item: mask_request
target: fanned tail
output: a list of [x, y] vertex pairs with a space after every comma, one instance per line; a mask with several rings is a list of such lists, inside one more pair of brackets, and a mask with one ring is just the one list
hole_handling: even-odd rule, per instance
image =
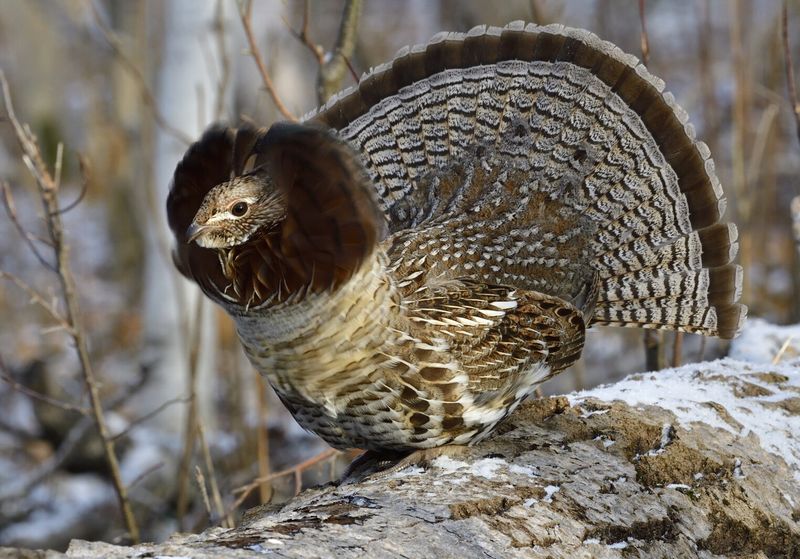
[[[558, 194], [578, 191], [583, 218], [593, 222], [593, 262], [598, 277], [592, 322], [596, 324], [670, 329], [731, 338], [740, 330], [747, 308], [738, 303], [742, 288], [742, 269], [732, 262], [737, 250], [737, 228], [721, 221], [726, 205], [707, 145], [697, 140], [686, 113], [637, 59], [586, 31], [555, 25], [541, 27], [515, 22], [502, 29], [480, 26], [465, 34], [442, 32], [425, 45], [402, 49], [390, 63], [379, 66], [307, 118], [339, 130], [339, 134], [358, 149], [377, 188], [380, 206], [389, 217], [392, 232], [415, 228], [436, 217], [439, 182], [429, 178], [475, 154], [476, 146], [486, 146], [505, 157], [509, 168], [525, 170], [536, 188]], [[523, 269], [520, 263], [526, 246], [506, 265], [519, 275], [539, 273], [545, 264], [536, 263]], [[548, 291], [546, 285], [540, 290], [559, 295], [563, 285]], [[485, 272], [482, 281], [493, 281]]]

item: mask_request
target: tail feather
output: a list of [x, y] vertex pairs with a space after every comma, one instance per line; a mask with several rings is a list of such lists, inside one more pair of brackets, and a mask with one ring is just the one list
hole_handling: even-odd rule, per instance
[[[502, 29], [480, 26], [465, 34], [446, 33], [435, 36], [430, 43], [400, 50], [393, 61], [371, 71], [359, 83], [307, 117], [339, 130], [339, 134], [361, 151], [365, 167], [375, 181], [381, 208], [390, 218], [392, 233], [415, 227], [466, 204], [434, 202], [447, 183], [443, 174], [466, 158], [479, 159], [482, 146], [504, 157], [510, 168], [529, 172], [528, 184], [574, 208], [593, 225], [580, 228], [591, 233], [598, 284], [593, 320], [595, 324], [667, 328], [732, 338], [741, 326], [747, 308], [737, 303], [741, 293], [742, 269], [730, 264], [737, 251], [737, 232], [734, 226], [720, 222], [727, 205], [707, 145], [697, 140], [687, 114], [664, 89], [663, 81], [651, 75], [636, 59], [590, 33], [557, 25], [541, 27], [515, 22]], [[526, 268], [510, 257], [514, 278], [541, 272], [537, 289], [563, 288], [565, 280], [557, 272], [541, 273], [550, 263], [541, 261]], [[510, 276], [501, 269], [497, 278]]]

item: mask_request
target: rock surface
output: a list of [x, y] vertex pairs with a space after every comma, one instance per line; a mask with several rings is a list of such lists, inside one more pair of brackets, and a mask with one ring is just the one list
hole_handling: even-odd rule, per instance
[[327, 557], [481, 557], [604, 558], [627, 557], [800, 557], [800, 368], [743, 362], [729, 359], [629, 377], [619, 383], [580, 393], [531, 402], [516, 412], [493, 439], [453, 456], [443, 456], [397, 471], [374, 474], [354, 483], [310, 489], [278, 509], [267, 506], [250, 510], [241, 525], [233, 530], [212, 529], [198, 535], [177, 534], [165, 543], [127, 547], [73, 540], [66, 557], [275, 557], [298, 558]]

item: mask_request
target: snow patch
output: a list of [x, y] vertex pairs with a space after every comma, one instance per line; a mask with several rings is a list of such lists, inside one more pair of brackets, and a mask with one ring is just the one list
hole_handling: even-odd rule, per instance
[[417, 465], [412, 465], [405, 468], [394, 473], [391, 477], [394, 478], [400, 478], [418, 475], [424, 473], [424, 469]]
[[485, 458], [472, 463], [471, 472], [475, 475], [490, 479], [496, 477], [496, 473], [497, 469], [504, 465], [508, 465], [506, 461], [500, 458]]
[[[752, 433], [757, 436], [763, 449], [784, 459], [793, 470], [796, 479], [800, 480], [800, 453], [785, 444], [786, 440], [793, 440], [800, 431], [800, 416], [790, 415], [778, 406], [765, 405], [783, 400], [785, 395], [776, 391], [776, 386], [760, 379], [754, 373], [771, 373], [787, 378], [783, 385], [800, 389], [800, 367], [762, 364], [755, 368], [750, 364], [728, 358], [711, 362], [689, 365], [648, 374], [631, 376], [613, 385], [605, 385], [589, 390], [567, 395], [571, 405], [579, 407], [589, 398], [597, 398], [604, 401], [621, 401], [632, 407], [651, 405], [671, 410], [676, 416], [680, 427], [689, 430], [696, 421], [744, 437]], [[734, 392], [744, 381], [768, 390], [772, 395], [742, 398]], [[723, 418], [709, 403], [720, 404], [731, 418]], [[723, 380], [708, 381], [698, 380], [699, 372], [705, 377], [723, 377]], [[662, 432], [662, 443], [669, 431], [665, 428]], [[736, 428], [734, 421], [742, 425], [741, 429]]]
[[800, 364], [800, 325], [780, 326], [768, 323], [762, 319], [750, 318], [746, 323], [739, 337], [732, 342], [729, 358], [756, 363], [772, 363], [778, 357], [778, 364]]
[[691, 490], [691, 488], [689, 485], [677, 483], [667, 484], [666, 487], [667, 489], [684, 490]]
[[[471, 464], [461, 461], [453, 459], [447, 456], [439, 456], [432, 463], [433, 466], [448, 473], [453, 473], [458, 472], [465, 473], [469, 473], [474, 476], [479, 476], [487, 479], [491, 479], [497, 477], [497, 470], [503, 466], [507, 466], [510, 471], [511, 467], [503, 458], [485, 458], [478, 460]], [[452, 482], [466, 481], [467, 478], [457, 479]], [[532, 473], [529, 475], [536, 475]]]
[[545, 496], [543, 499], [544, 502], [551, 503], [553, 500], [553, 495], [560, 491], [560, 486], [549, 485], [545, 487]]
[[459, 470], [469, 468], [469, 464], [462, 461], [455, 460], [447, 456], [439, 456], [433, 460], [431, 464], [435, 467], [444, 471], [447, 473], [453, 473]]
[[509, 471], [512, 473], [525, 475], [532, 476], [538, 476], [538, 474], [533, 467], [527, 465], [511, 464], [509, 467]]
[[735, 460], [733, 472], [734, 477], [737, 478], [742, 479], [746, 477], [742, 471], [741, 465], [742, 465], [741, 461], [738, 457]]

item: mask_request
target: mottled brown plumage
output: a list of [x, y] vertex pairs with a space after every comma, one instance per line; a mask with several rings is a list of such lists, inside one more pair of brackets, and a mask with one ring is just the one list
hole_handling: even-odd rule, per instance
[[176, 236], [175, 265], [232, 315], [247, 354], [300, 422], [335, 446], [394, 451], [480, 441], [543, 381], [572, 364], [580, 354], [589, 324], [666, 328], [731, 338], [741, 326], [746, 310], [739, 303], [742, 270], [732, 263], [736, 249], [736, 227], [720, 222], [725, 202], [706, 146], [697, 141], [683, 111], [638, 61], [583, 30], [512, 24], [503, 29], [480, 27], [466, 34], [440, 34], [427, 45], [405, 49], [298, 125], [278, 124], [269, 129], [213, 127], [178, 165], [168, 203], [169, 222]]

